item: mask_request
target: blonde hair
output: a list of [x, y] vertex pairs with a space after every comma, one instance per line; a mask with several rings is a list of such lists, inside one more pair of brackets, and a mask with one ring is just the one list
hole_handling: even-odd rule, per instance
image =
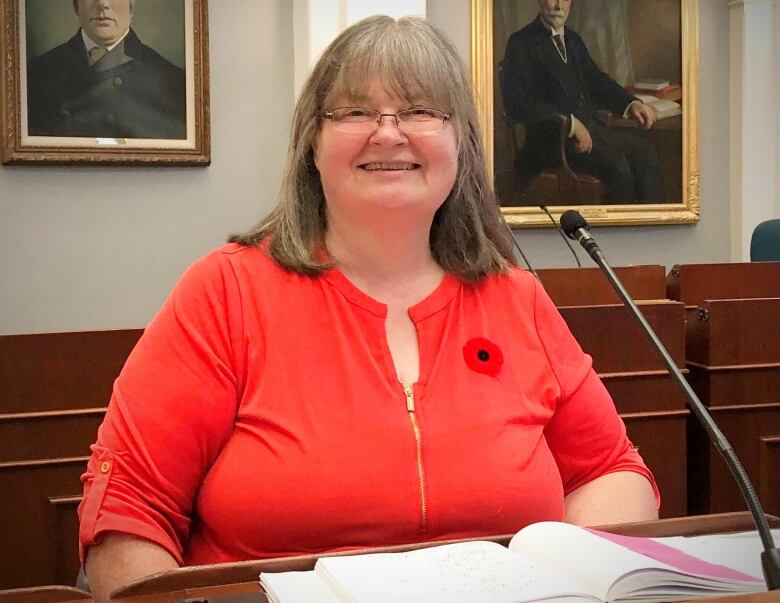
[[451, 113], [458, 141], [458, 169], [453, 189], [434, 217], [430, 234], [431, 253], [442, 268], [471, 283], [488, 274], [504, 272], [514, 261], [508, 236], [492, 191], [489, 187], [475, 106], [466, 69], [455, 48], [441, 32], [421, 18], [407, 17], [396, 20], [386, 16], [375, 16], [364, 19], [343, 31], [325, 50], [303, 87], [294, 112], [291, 134], [279, 205], [250, 232], [231, 236], [229, 241], [252, 246], [267, 238], [271, 255], [282, 267], [307, 275], [317, 275], [332, 266], [321, 261], [318, 252], [323, 248], [326, 225], [325, 201], [319, 175], [314, 163], [313, 147], [320, 127], [320, 114], [340, 97], [358, 101], [365, 96], [372, 81], [380, 81], [387, 92], [411, 103], [423, 99], [433, 107]]

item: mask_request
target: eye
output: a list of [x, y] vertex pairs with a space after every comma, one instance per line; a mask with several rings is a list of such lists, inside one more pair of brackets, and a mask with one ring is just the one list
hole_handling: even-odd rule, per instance
[[402, 112], [407, 119], [416, 120], [425, 120], [438, 119], [440, 114], [437, 110], [421, 107], [416, 107]]
[[372, 119], [376, 119], [376, 112], [370, 109], [357, 107], [348, 107], [334, 110], [333, 115], [335, 121], [367, 121]]

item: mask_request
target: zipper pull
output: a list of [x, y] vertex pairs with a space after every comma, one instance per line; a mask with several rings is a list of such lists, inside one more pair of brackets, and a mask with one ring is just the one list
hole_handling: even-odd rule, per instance
[[413, 385], [404, 386], [404, 392], [406, 397], [407, 405], [407, 411], [413, 413], [415, 412]]

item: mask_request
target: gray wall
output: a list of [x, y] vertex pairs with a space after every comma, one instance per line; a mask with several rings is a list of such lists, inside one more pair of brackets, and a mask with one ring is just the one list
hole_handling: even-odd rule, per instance
[[[0, 167], [0, 334], [145, 327], [183, 270], [196, 258], [221, 243], [229, 232], [246, 228], [272, 207], [284, 156], [293, 101], [293, 58], [292, 3], [287, 0], [217, 0], [210, 2], [212, 143], [212, 166], [204, 169], [132, 168]], [[729, 261], [728, 248], [728, 11], [725, 0], [701, 1], [701, 98], [708, 101], [701, 106], [702, 221], [694, 226], [603, 228], [595, 231], [609, 259], [615, 264]], [[429, 17], [448, 31], [467, 58], [469, 54], [469, 0], [428, 0]], [[535, 266], [570, 266], [573, 261], [554, 230], [521, 231], [518, 236]]]
[[[676, 263], [725, 262], [730, 260], [729, 239], [729, 121], [728, 106], [729, 88], [728, 65], [729, 10], [725, 0], [700, 0], [700, 96], [703, 101], [700, 108], [700, 196], [702, 207], [702, 219], [695, 225], [640, 227], [603, 227], [593, 230], [609, 261], [615, 265], [651, 263], [671, 266]], [[574, 260], [557, 233], [550, 229], [516, 231], [517, 238], [534, 267], [574, 266]], [[470, 35], [469, 26], [470, 0], [428, 0], [428, 18], [450, 33], [466, 60], [470, 55]], [[580, 255], [584, 265], [591, 263], [583, 251]]]

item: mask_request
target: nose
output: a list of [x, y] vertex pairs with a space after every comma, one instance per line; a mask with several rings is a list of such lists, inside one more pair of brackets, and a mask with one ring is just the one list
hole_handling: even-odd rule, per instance
[[[400, 144], [406, 141], [406, 135], [400, 130], [397, 114], [389, 114], [381, 113], [378, 118], [378, 125], [371, 137], [371, 141], [377, 144], [386, 143]], [[386, 120], [383, 118], [390, 118]]]

